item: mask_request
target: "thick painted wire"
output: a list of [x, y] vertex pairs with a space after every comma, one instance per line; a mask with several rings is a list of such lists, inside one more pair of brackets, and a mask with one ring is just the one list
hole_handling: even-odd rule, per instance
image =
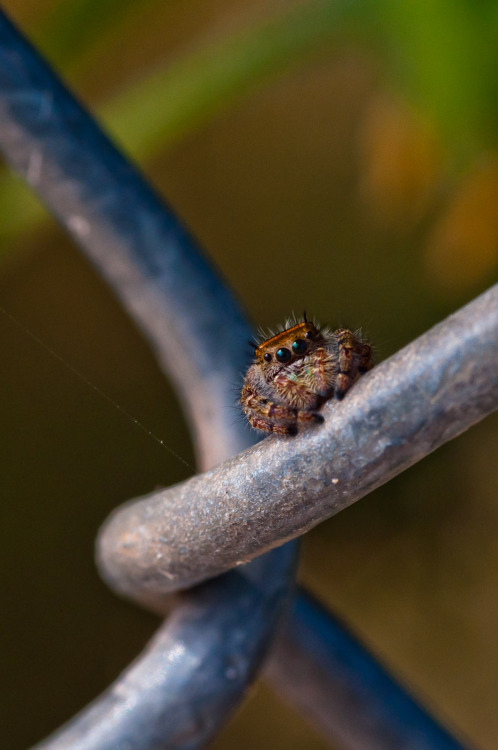
[[[230, 397], [227, 385], [243, 367], [247, 327], [232, 296], [180, 223], [127, 160], [122, 157], [5, 16], [0, 13], [0, 145], [8, 162], [27, 180], [105, 278], [152, 345], [158, 359], [173, 381], [192, 425], [200, 468], [206, 470], [249, 445], [248, 432], [228, 423], [224, 406]], [[192, 748], [201, 746], [215, 733], [252, 679], [267, 648], [288, 594], [296, 556], [292, 546], [286, 545], [248, 565], [188, 592], [147, 649], [107, 692], [40, 747], [90, 750], [118, 748]], [[440, 737], [451, 738], [425, 713], [424, 724], [434, 728], [427, 736], [426, 748], [446, 748]], [[399, 747], [416, 748], [417, 721], [401, 732]], [[390, 718], [379, 715], [369, 735], [390, 732]], [[297, 645], [309, 666], [315, 664], [316, 656], [303, 637]], [[312, 637], [315, 627], [314, 617], [300, 617], [300, 624]], [[332, 690], [321, 693], [325, 706], [335, 698]], [[398, 699], [410, 702], [409, 696], [399, 687]], [[150, 600], [144, 591], [144, 601], [155, 607], [155, 592]], [[354, 682], [362, 681], [361, 669], [354, 676]], [[211, 356], [215, 338], [217, 357]], [[371, 747], [363, 742], [354, 747]]]

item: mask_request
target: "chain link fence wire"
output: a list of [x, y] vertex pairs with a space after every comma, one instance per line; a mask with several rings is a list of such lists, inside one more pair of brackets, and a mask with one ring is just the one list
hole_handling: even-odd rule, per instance
[[[202, 747], [216, 733], [258, 672], [287, 605], [292, 602], [267, 667], [268, 678], [340, 748], [455, 749], [464, 747], [402, 689], [346, 630], [304, 592], [293, 593], [297, 542], [282, 544], [361, 497], [498, 407], [498, 291], [495, 287], [368, 374], [343, 403], [325, 406], [326, 425], [287, 442], [268, 439], [246, 451], [254, 437], [230, 416], [231, 393], [227, 386], [245, 366], [249, 329], [234, 298], [177, 218], [111, 143], [12, 24], [0, 13], [0, 146], [8, 163], [23, 176], [96, 267], [141, 329], [177, 390], [193, 432], [200, 474], [174, 488], [143, 498], [114, 513], [99, 538], [98, 557], [102, 574], [117, 591], [158, 612], [170, 614], [147, 648], [101, 697], [38, 747], [47, 749], [119, 750]], [[197, 583], [196, 587], [175, 597], [173, 606], [170, 592]], [[249, 564], [228, 570], [264, 552]]]

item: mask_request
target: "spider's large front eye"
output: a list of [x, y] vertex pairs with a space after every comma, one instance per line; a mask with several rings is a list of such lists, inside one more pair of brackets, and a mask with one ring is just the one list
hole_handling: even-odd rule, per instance
[[294, 353], [300, 355], [304, 353], [307, 349], [307, 342], [302, 339], [297, 339], [293, 342], [292, 347], [292, 349]]
[[272, 359], [272, 354], [268, 352], [264, 354], [263, 357], [266, 362], [270, 362]]
[[285, 363], [289, 362], [292, 356], [290, 350], [286, 348], [280, 348], [276, 353], [276, 359], [281, 363]]

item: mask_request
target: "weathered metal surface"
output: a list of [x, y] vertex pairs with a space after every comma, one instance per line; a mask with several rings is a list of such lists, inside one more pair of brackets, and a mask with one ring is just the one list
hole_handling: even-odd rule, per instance
[[[255, 438], [242, 424], [233, 421], [231, 388], [245, 364], [244, 346], [249, 332], [236, 303], [183, 227], [133, 167], [117, 151], [0, 11], [0, 145], [7, 160], [30, 184], [110, 284], [153, 347], [159, 361], [174, 382], [192, 426], [200, 466], [205, 469], [249, 446]], [[269, 644], [288, 594], [295, 561], [295, 545], [285, 545], [237, 570], [180, 596], [178, 606], [144, 653], [99, 699], [38, 747], [47, 750], [152, 750], [201, 747], [218, 730], [252, 678]], [[313, 509], [325, 510], [323, 487], [330, 476], [326, 464], [331, 456], [319, 434], [308, 433], [289, 444], [266, 442], [245, 467], [254, 473], [255, 493], [247, 508], [238, 502], [225, 466], [228, 501], [223, 501], [223, 484], [217, 486], [222, 495], [209, 499], [207, 493], [197, 508], [200, 534], [205, 535], [211, 501], [221, 528], [228, 530], [229, 546], [220, 546], [222, 568], [239, 543], [241, 534], [248, 534], [250, 554], [257, 553], [262, 538], [251, 539], [277, 490], [275, 506], [283, 515], [298, 511], [292, 533], [298, 533], [306, 515], [309, 524], [319, 521]], [[338, 465], [345, 480], [356, 464], [362, 478], [367, 471], [359, 456], [348, 458], [353, 434], [366, 435], [352, 417], [360, 418], [373, 373], [334, 415], [336, 425], [344, 424], [345, 446], [337, 445]], [[432, 448], [486, 413], [478, 388], [472, 392], [462, 383], [471, 411], [450, 406], [454, 419], [440, 421], [436, 410], [431, 415], [439, 426], [432, 434]], [[380, 434], [388, 422], [368, 411], [372, 429], [378, 432], [377, 482], [382, 482], [382, 456], [390, 445], [398, 459], [383, 465], [394, 473], [404, 461], [395, 440], [402, 440], [391, 421], [390, 431]], [[329, 714], [335, 691], [309, 680], [300, 694], [304, 710], [319, 692], [325, 714]], [[127, 570], [126, 554], [121, 560], [126, 569], [117, 588], [136, 597], [138, 555]], [[329, 500], [331, 513], [353, 499], [355, 483], [339, 485], [334, 474], [335, 499]], [[193, 548], [193, 572], [185, 569], [186, 555], [180, 546], [178, 560], [183, 567], [182, 576], [173, 575], [173, 588], [184, 584], [185, 576], [198, 580], [200, 557]], [[148, 589], [146, 576], [144, 602], [157, 609], [165, 608], [164, 590], [155, 578]], [[284, 501], [278, 491], [284, 486], [289, 499], [295, 490], [303, 493], [303, 481], [312, 466], [320, 468], [302, 496], [304, 507]], [[316, 667], [319, 656], [309, 646], [311, 640], [305, 637], [296, 645], [308, 666]], [[389, 714], [379, 714], [371, 736], [389, 734]], [[272, 521], [267, 545], [281, 542], [288, 518], [281, 526]], [[274, 476], [265, 492], [266, 460], [285, 472]], [[247, 487], [249, 475], [239, 476], [246, 457], [236, 458], [241, 494]], [[474, 345], [466, 345], [461, 368], [469, 368]], [[208, 576], [216, 564], [214, 546], [208, 544]], [[153, 535], [144, 539], [147, 565], [155, 543]], [[427, 749], [443, 748], [436, 730]], [[119, 545], [105, 561], [115, 571], [115, 551], [120, 557]], [[416, 748], [412, 728], [403, 747]], [[190, 512], [175, 503], [178, 520]], [[351, 675], [354, 682], [364, 680], [359, 669]], [[401, 416], [391, 403], [394, 422]], [[307, 620], [308, 634], [313, 630], [313, 618]], [[441, 374], [430, 370], [435, 384]], [[436, 369], [440, 359], [428, 360]], [[490, 388], [495, 390], [495, 382], [490, 374]], [[413, 462], [413, 451], [404, 460]]]
[[[263, 557], [258, 571], [255, 566], [250, 577], [234, 571], [187, 594], [155, 636], [146, 649], [103, 695], [45, 741], [36, 746], [36, 750], [169, 750], [185, 750], [202, 746], [216, 733], [222, 720], [237, 704], [249, 681], [253, 679], [269, 644], [269, 639], [260, 635], [274, 631], [282, 605], [288, 593], [287, 578], [295, 572], [290, 548], [286, 547], [288, 568], [285, 572], [281, 561], [270, 555]], [[271, 565], [276, 565], [278, 575], [272, 575]]]
[[99, 562], [102, 575], [115, 590], [153, 608], [160, 608], [166, 594], [222, 572], [304, 532], [360, 498], [498, 408], [498, 286], [494, 287], [364, 376], [342, 402], [328, 402], [323, 409], [325, 424], [313, 426], [292, 438], [270, 437], [220, 466], [169, 489], [148, 496], [118, 509], [104, 526], [99, 539]]
[[[186, 410], [193, 433], [199, 466], [207, 468], [253, 443], [255, 436], [233, 419], [231, 383], [235, 382], [246, 360], [246, 341], [250, 332], [237, 303], [179, 221], [144, 180], [134, 167], [118, 152], [43, 61], [0, 11], [0, 146], [7, 160], [28, 182], [105, 277], [151, 343], [161, 365], [171, 377]], [[291, 544], [225, 580], [220, 579], [182, 598], [148, 650], [101, 698], [39, 747], [50, 748], [121, 748], [147, 750], [203, 746], [223, 723], [252, 680], [273, 635], [293, 580], [296, 546]]]

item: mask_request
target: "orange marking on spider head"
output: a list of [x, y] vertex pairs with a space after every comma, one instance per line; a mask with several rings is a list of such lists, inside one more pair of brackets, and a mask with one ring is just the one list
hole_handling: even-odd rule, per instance
[[296, 340], [301, 339], [308, 341], [312, 340], [320, 334], [318, 330], [311, 322], [301, 322], [289, 328], [276, 334], [262, 343], [256, 348], [255, 353], [256, 359], [260, 361], [264, 359], [265, 353], [273, 353], [278, 350], [286, 348], [292, 351], [292, 345]]

